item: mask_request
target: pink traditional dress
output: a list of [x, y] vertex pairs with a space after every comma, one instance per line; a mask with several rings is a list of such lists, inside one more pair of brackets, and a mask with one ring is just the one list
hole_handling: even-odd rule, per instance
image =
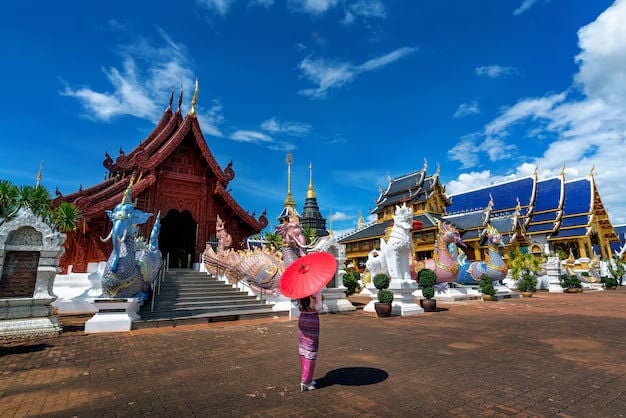
[[320, 325], [319, 316], [318, 312], [323, 308], [321, 291], [309, 297], [309, 309], [305, 311], [301, 303], [299, 303], [300, 313], [298, 324], [298, 341], [299, 353], [302, 371], [301, 382], [306, 385], [312, 384], [319, 343]]

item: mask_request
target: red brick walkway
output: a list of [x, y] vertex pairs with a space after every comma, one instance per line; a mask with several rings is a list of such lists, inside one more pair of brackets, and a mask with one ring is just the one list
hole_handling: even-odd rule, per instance
[[291, 416], [386, 417], [467, 416], [545, 416], [604, 417], [626, 415], [626, 341], [626, 287], [614, 291], [573, 294], [537, 293], [533, 298], [439, 306], [443, 311], [402, 318], [381, 319], [361, 311], [345, 314], [323, 315], [320, 354], [316, 376], [320, 390], [298, 393], [299, 369], [295, 320], [267, 320], [136, 331], [130, 333], [85, 335], [80, 329], [47, 339], [0, 345], [0, 417], [42, 416], [77, 417], [147, 416], [192, 417], [234, 416], [281, 417]]

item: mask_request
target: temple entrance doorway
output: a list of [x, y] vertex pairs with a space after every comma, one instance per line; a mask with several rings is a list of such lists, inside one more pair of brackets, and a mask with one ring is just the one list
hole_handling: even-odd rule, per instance
[[197, 230], [198, 225], [189, 211], [187, 210], [180, 212], [172, 208], [161, 221], [161, 229], [159, 237], [159, 247], [164, 257], [169, 258], [169, 268], [191, 268], [195, 260], [194, 256], [196, 248]]

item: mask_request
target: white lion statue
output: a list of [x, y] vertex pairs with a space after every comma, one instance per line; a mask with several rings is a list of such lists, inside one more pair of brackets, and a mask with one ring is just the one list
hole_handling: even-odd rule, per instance
[[412, 245], [411, 232], [413, 224], [413, 213], [411, 208], [404, 203], [402, 206], [396, 206], [396, 210], [393, 217], [394, 221], [387, 243], [382, 237], [380, 241], [380, 250], [372, 250], [368, 255], [368, 259], [366, 263], [366, 267], [370, 272], [372, 277], [380, 273], [386, 274], [392, 279], [411, 279], [409, 262], [412, 252]]

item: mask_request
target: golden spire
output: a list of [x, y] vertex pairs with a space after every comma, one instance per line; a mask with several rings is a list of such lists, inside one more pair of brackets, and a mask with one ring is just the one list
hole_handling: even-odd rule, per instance
[[132, 192], [132, 188], [134, 181], [134, 174], [133, 174], [130, 179], [129, 184], [125, 192], [122, 200], [122, 204], [133, 204], [132, 201], [132, 195], [131, 197]]
[[312, 163], [309, 164], [310, 176], [310, 180], [306, 197], [307, 199], [310, 198], [316, 198], [316, 197], [313, 186], [312, 173]]
[[332, 237], [333, 237], [332, 221], [332, 210], [330, 210], [329, 215], [329, 236]]
[[360, 211], [359, 209], [359, 215], [358, 220], [357, 229], [362, 229], [364, 226], [364, 220], [361, 209]]
[[286, 158], [286, 162], [288, 166], [288, 189], [286, 198], [284, 202], [284, 207], [288, 207], [295, 208], [295, 201], [293, 198], [291, 191], [291, 165], [293, 162], [293, 157], [290, 151], [287, 154]]
[[42, 179], [43, 159], [40, 163], [40, 165], [38, 173], [36, 179], [36, 188], [39, 187], [41, 179]]
[[198, 78], [196, 78], [195, 85], [195, 89], [194, 94], [192, 100], [191, 109], [189, 113], [190, 116], [194, 117], [196, 116], [196, 112], [195, 107], [197, 102], [198, 88]]

